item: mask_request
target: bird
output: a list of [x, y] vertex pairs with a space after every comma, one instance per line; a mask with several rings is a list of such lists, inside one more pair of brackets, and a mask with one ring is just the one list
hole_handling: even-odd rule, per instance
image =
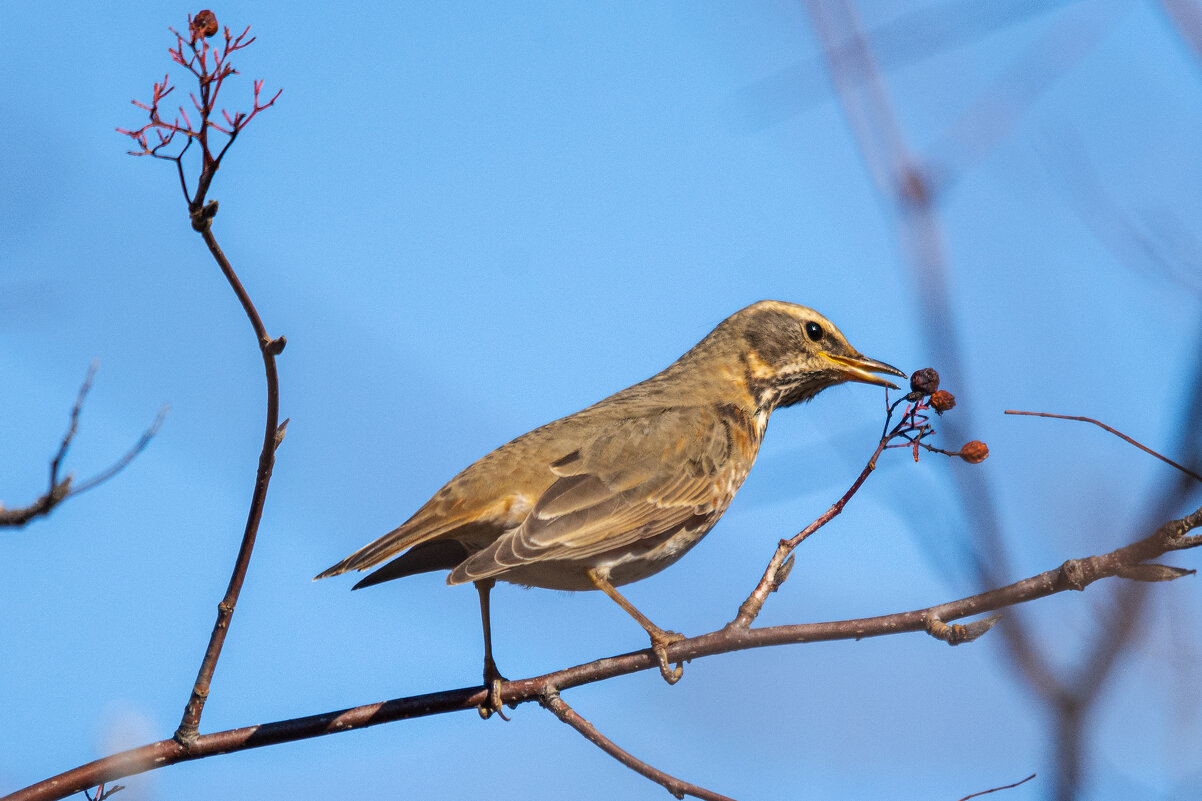
[[500, 713], [500, 673], [493, 658], [489, 594], [496, 581], [566, 591], [601, 590], [637, 621], [648, 634], [662, 674], [670, 684], [681, 678], [682, 666], [668, 667], [667, 646], [684, 636], [658, 627], [615, 588], [653, 575], [676, 562], [715, 526], [751, 470], [773, 411], [810, 400], [824, 389], [847, 381], [898, 388], [880, 374], [906, 377], [900, 369], [862, 355], [828, 319], [809, 307], [766, 299], [735, 312], [666, 369], [582, 410], [535, 429], [490, 452], [454, 476], [404, 523], [319, 574], [316, 579], [383, 565], [353, 586], [357, 589], [424, 572], [448, 570], [448, 585], [473, 583], [478, 591], [484, 640], [484, 686], [490, 690], [491, 708]]

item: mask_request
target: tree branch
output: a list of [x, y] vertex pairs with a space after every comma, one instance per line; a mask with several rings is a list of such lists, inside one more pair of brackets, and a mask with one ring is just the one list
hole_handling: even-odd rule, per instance
[[553, 686], [547, 685], [539, 702], [562, 721], [573, 728], [591, 742], [625, 766], [662, 786], [678, 799], [682, 799], [687, 795], [707, 801], [735, 801], [728, 797], [676, 778], [635, 757], [599, 732], [594, 725], [580, 715], [565, 702]]
[[1003, 790], [1012, 789], [1021, 785], [1035, 778], [1037, 774], [1032, 774], [1027, 777], [1017, 782], [1010, 784], [974, 793], [964, 797], [959, 801], [968, 801], [973, 798], [975, 798]]
[[[285, 349], [286, 338], [270, 338], [257, 310], [212, 232], [212, 221], [218, 210], [218, 203], [206, 197], [224, 157], [240, 133], [258, 113], [272, 107], [280, 92], [265, 103], [261, 101], [262, 81], [253, 82], [253, 103], [251, 112], [221, 112], [227, 127], [211, 121], [224, 80], [237, 74], [228, 57], [254, 42], [254, 37], [247, 38], [250, 27], [234, 37], [227, 25], [223, 31], [224, 47], [213, 47], [207, 40], [220, 29], [213, 12], [206, 10], [188, 18], [188, 36], [171, 29], [177, 42], [169, 52], [174, 62], [186, 69], [197, 82], [197, 92], [190, 97], [200, 119], [195, 127], [181, 106], [177, 117], [169, 121], [162, 116], [161, 102], [172, 90], [168, 76], [154, 85], [150, 104], [134, 103], [149, 113], [151, 121], [137, 130], [117, 129], [140, 145], [133, 155], [148, 155], [175, 163], [193, 229], [198, 232], [233, 290], [251, 325], [263, 360], [267, 390], [265, 427], [250, 508], [236, 561], [188, 701], [174, 737], [184, 748], [193, 744], [198, 736], [199, 724], [215, 670], [251, 558], [274, 464], [275, 452], [283, 440], [287, 423], [279, 424], [279, 385], [275, 357]], [[194, 193], [190, 197], [182, 160], [194, 141], [199, 145], [200, 167]], [[174, 155], [164, 151], [178, 133], [186, 139], [184, 146]], [[209, 136], [213, 130], [225, 135], [225, 142], [216, 153]], [[158, 144], [151, 146], [147, 138], [152, 131], [158, 138]]]
[[157, 433], [166, 415], [167, 407], [162, 407], [153, 422], [143, 433], [135, 444], [120, 458], [107, 468], [91, 478], [76, 484], [72, 475], [59, 479], [62, 463], [78, 429], [78, 423], [86, 397], [91, 388], [97, 368], [97, 362], [93, 361], [78, 392], [70, 416], [69, 426], [60, 443], [59, 449], [50, 462], [49, 487], [46, 493], [28, 506], [15, 509], [5, 509], [0, 505], [0, 527], [22, 527], [38, 517], [48, 515], [51, 510], [69, 497], [76, 496], [105, 482], [127, 467]]
[[1179, 464], [1108, 425], [1089, 417], [1064, 415], [1040, 412], [1005, 410], [1005, 414], [1011, 415], [1043, 417], [1091, 423], [1113, 434], [1149, 454], [1157, 458], [1196, 480], [1202, 483], [1202, 476], [1195, 472]]
[[[692, 660], [752, 648], [823, 641], [858, 639], [927, 630], [932, 620], [949, 621], [991, 612], [1069, 590], [1081, 590], [1102, 578], [1122, 576], [1144, 581], [1170, 580], [1181, 575], [1176, 569], [1144, 564], [1166, 553], [1202, 546], [1202, 534], [1190, 535], [1191, 531], [1202, 526], [1201, 506], [1187, 517], [1165, 523], [1144, 539], [1102, 555], [1069, 560], [1057, 568], [990, 591], [922, 609], [862, 619], [743, 629], [728, 627], [668, 645], [667, 652], [670, 661]], [[198, 735], [187, 748], [171, 738], [99, 759], [15, 792], [0, 801], [51, 801], [112, 780], [186, 761], [372, 726], [403, 719], [472, 710], [489, 701], [490, 688], [476, 687], [451, 690], [381, 702], [299, 718]], [[658, 658], [650, 648], [590, 662], [532, 678], [501, 683], [500, 698], [510, 706], [542, 699], [548, 686], [562, 690], [658, 667]], [[1152, 570], [1131, 572], [1138, 565]]]
[[270, 337], [252, 301], [211, 232], [211, 218], [216, 208], [216, 202], [201, 207], [205, 198], [199, 196], [197, 208], [214, 209], [211, 213], [193, 216], [194, 223], [238, 298], [253, 328], [264, 364], [267, 392], [264, 437], [256, 474], [254, 489], [242, 540], [226, 592], [218, 607], [216, 620], [191, 693], [174, 738], [184, 746], [192, 745], [198, 736], [199, 724], [212, 679], [248, 568], [262, 515], [275, 458], [275, 452], [283, 439], [288, 421], [278, 424], [279, 404], [278, 373], [275, 358], [287, 344], [283, 336], [276, 339]]

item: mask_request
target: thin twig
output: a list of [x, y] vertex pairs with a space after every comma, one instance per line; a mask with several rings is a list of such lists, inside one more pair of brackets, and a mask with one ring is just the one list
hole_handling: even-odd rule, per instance
[[1202, 476], [1179, 464], [1108, 425], [1090, 417], [1062, 415], [1049, 413], [1011, 410], [1005, 410], [1005, 414], [1011, 415], [1032, 416], [1078, 421], [1091, 423], [1115, 435], [1147, 453], [1159, 459], [1198, 481], [1202, 483]]
[[[912, 393], [889, 405], [886, 392], [886, 416], [880, 440], [863, 469], [844, 494], [821, 515], [791, 538], [781, 540], [758, 584], [740, 607], [736, 616], [727, 626], [746, 629], [758, 616], [770, 593], [776, 591], [786, 578], [791, 566], [791, 554], [801, 543], [839, 515], [875, 469], [877, 461], [885, 450], [897, 446], [891, 443], [895, 439], [901, 439], [908, 443], [905, 447], [913, 447], [917, 462], [919, 446], [931, 452], [952, 456], [958, 454], [928, 445], [923, 439], [934, 432], [924, 412], [930, 413], [929, 397], [917, 398]], [[897, 407], [906, 402], [911, 404], [905, 410], [900, 421], [890, 431], [889, 427]]]
[[94, 360], [90, 365], [71, 411], [69, 425], [50, 464], [48, 491], [30, 505], [15, 509], [0, 508], [0, 527], [22, 527], [38, 517], [46, 515], [59, 504], [69, 498], [80, 494], [110, 479], [130, 464], [145, 448], [158, 431], [165, 417], [167, 406], [162, 407], [151, 425], [121, 458], [95, 476], [80, 483], [75, 483], [72, 475], [59, 479], [62, 464], [78, 430], [79, 421], [85, 400], [92, 386], [99, 363]]
[[[189, 745], [195, 742], [199, 731], [199, 724], [212, 679], [249, 565], [262, 515], [275, 458], [275, 452], [281, 442], [286, 425], [279, 425], [279, 385], [275, 356], [283, 350], [286, 339], [270, 339], [256, 308], [211, 231], [211, 216], [206, 216], [199, 231], [240, 302], [253, 328], [263, 361], [267, 388], [267, 404], [264, 437], [259, 459], [252, 499], [242, 540], [226, 592], [218, 606], [217, 617], [191, 693], [175, 735], [179, 743]], [[206, 187], [210, 182], [202, 180], [197, 182]]]
[[[668, 645], [669, 661], [691, 660], [752, 648], [823, 641], [848, 640], [924, 631], [931, 619], [946, 621], [984, 614], [1062, 592], [1081, 590], [1097, 580], [1121, 575], [1125, 569], [1173, 551], [1202, 547], [1202, 536], [1189, 533], [1202, 526], [1202, 506], [1183, 519], [1169, 521], [1143, 539], [1109, 553], [1065, 562], [1059, 567], [1000, 588], [928, 608], [863, 619], [742, 629], [727, 627]], [[477, 686], [386, 701], [304, 717], [200, 735], [186, 748], [172, 738], [105, 757], [17, 791], [0, 801], [52, 801], [105, 782], [190, 760], [331, 734], [405, 719], [459, 711], [476, 712], [480, 705], [489, 702], [490, 688]], [[650, 648], [571, 667], [533, 678], [503, 682], [499, 688], [502, 701], [511, 706], [540, 699], [549, 685], [563, 690], [645, 670], [658, 670], [660, 660]]]
[[551, 711], [560, 720], [573, 728], [591, 742], [625, 766], [662, 786], [678, 799], [682, 799], [687, 795], [707, 801], [735, 801], [729, 797], [684, 781], [662, 771], [632, 755], [599, 732], [594, 725], [580, 715], [560, 697], [559, 693], [553, 686], [547, 685], [540, 699], [541, 705]]
[[[237, 74], [228, 57], [254, 42], [254, 37], [248, 38], [249, 26], [234, 38], [228, 26], [224, 28], [224, 47], [212, 47], [206, 39], [216, 31], [216, 18], [208, 11], [205, 26], [198, 26], [197, 19], [189, 15], [188, 37], [170, 28], [177, 42], [169, 52], [174, 62], [183, 67], [197, 80], [197, 94], [190, 95], [200, 121], [194, 128], [186, 111], [179, 106], [179, 117], [169, 122], [161, 116], [160, 103], [174, 89], [169, 84], [169, 75], [154, 85], [151, 104], [134, 103], [149, 113], [151, 122], [136, 130], [117, 129], [135, 140], [141, 148], [133, 155], [149, 155], [175, 163], [193, 229], [199, 232], [250, 321], [264, 364], [267, 391], [265, 428], [247, 523], [226, 592], [218, 606], [217, 617], [195, 681], [174, 738], [184, 748], [196, 742], [202, 712], [210, 690], [211, 682], [248, 568], [263, 511], [277, 449], [282, 441], [286, 424], [280, 426], [278, 374], [275, 358], [286, 345], [285, 337], [270, 338], [258, 312], [212, 232], [212, 220], [219, 208], [216, 200], [207, 200], [209, 189], [226, 153], [243, 129], [260, 112], [270, 108], [280, 96], [279, 91], [266, 102], [261, 102], [262, 81], [253, 82], [253, 103], [251, 112], [222, 113], [227, 128], [211, 120], [224, 79]], [[190, 197], [182, 160], [194, 140], [200, 147], [200, 168], [194, 192]], [[178, 133], [187, 139], [176, 155], [161, 152]], [[215, 130], [227, 137], [215, 154], [209, 135]], [[146, 136], [152, 131], [159, 137], [159, 144], [150, 146]], [[214, 31], [203, 32], [208, 23], [212, 23]]]
[[738, 629], [747, 629], [759, 614], [770, 593], [777, 589], [782, 579], [778, 575], [798, 545], [841, 513], [846, 504], [859, 489], [875, 469], [877, 460], [886, 447], [890, 437], [886, 436], [881, 439], [865, 467], [846, 492], [820, 516], [792, 538], [780, 541], [761, 579], [746, 600], [740, 605], [737, 615], [728, 625]]
[[160, 409], [150, 425], [141, 435], [135, 444], [119, 459], [99, 474], [76, 485], [69, 491], [69, 496], [73, 497], [87, 491], [108, 480], [127, 467], [158, 433], [164, 421], [169, 410], [169, 406], [165, 404]]
[[958, 800], [963, 801], [1000, 791], [1014, 788], [1034, 779], [1037, 775], [1034, 773], [1017, 782], [1011, 784], [973, 793]]
[[60, 446], [50, 465], [50, 485], [52, 489], [58, 482], [57, 478], [60, 466], [78, 429], [78, 424], [84, 403], [93, 383], [95, 375], [98, 369], [98, 361], [94, 359], [90, 364], [71, 411], [69, 424], [68, 428], [61, 441]]

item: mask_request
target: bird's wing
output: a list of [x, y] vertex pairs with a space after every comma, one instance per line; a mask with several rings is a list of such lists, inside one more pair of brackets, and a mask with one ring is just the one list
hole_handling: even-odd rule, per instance
[[503, 496], [486, 508], [466, 508], [448, 499], [445, 493], [440, 492], [402, 525], [360, 549], [315, 577], [319, 579], [355, 570], [367, 569], [411, 547], [448, 535], [462, 534], [464, 538], [490, 541], [502, 531], [513, 527], [524, 518], [532, 504], [532, 500], [516, 493]]
[[542, 493], [523, 523], [457, 567], [447, 579], [452, 583], [480, 580], [532, 562], [586, 558], [666, 532], [697, 516], [722, 512], [734, 488], [728, 487], [733, 443], [731, 415], [710, 407], [675, 408], [658, 411], [652, 416], [630, 417], [604, 429], [550, 466], [559, 478]]

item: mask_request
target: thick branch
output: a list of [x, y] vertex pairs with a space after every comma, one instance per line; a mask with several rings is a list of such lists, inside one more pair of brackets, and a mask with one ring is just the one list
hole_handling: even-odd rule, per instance
[[[946, 621], [987, 613], [1068, 590], [1081, 590], [1098, 579], [1131, 574], [1131, 568], [1168, 552], [1199, 547], [1202, 536], [1188, 533], [1202, 526], [1202, 506], [1186, 517], [1168, 522], [1142, 540], [1106, 554], [1067, 561], [1063, 566], [991, 591], [923, 609], [862, 619], [745, 629], [728, 627], [667, 646], [669, 661], [691, 660], [744, 649], [810, 642], [855, 639], [926, 630], [931, 620]], [[392, 700], [328, 713], [197, 736], [187, 748], [174, 740], [164, 740], [100, 759], [15, 792], [0, 801], [47, 801], [61, 798], [108, 781], [189, 760], [376, 725], [402, 719], [476, 709], [489, 701], [489, 689], [480, 686]], [[501, 683], [500, 699], [510, 705], [540, 700], [549, 686], [562, 690], [644, 670], [658, 669], [658, 657], [648, 649], [603, 659], [532, 678]], [[1177, 576], [1170, 570], [1130, 576], [1142, 580], [1164, 580]]]

